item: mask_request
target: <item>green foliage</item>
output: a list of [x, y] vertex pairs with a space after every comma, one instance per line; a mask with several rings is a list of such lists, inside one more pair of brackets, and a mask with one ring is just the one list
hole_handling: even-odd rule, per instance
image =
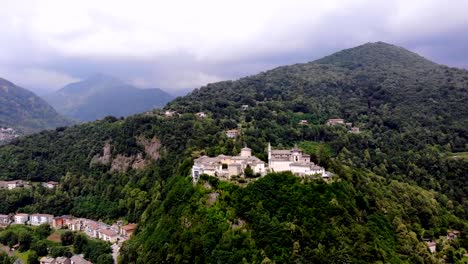
[[73, 244], [74, 242], [74, 235], [72, 231], [66, 231], [62, 233], [61, 233], [60, 237], [62, 245], [64, 246], [68, 246]]
[[38, 258], [39, 258], [38, 254], [34, 251], [32, 251], [28, 256], [27, 260], [27, 264], [39, 264], [39, 262]]

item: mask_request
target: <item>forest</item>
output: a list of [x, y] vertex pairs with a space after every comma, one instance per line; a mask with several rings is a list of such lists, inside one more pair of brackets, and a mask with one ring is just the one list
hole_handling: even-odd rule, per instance
[[[59, 180], [60, 184], [54, 191], [37, 188], [18, 190], [0, 190], [0, 213], [40, 211], [55, 214], [69, 214], [108, 221], [122, 219], [139, 223], [136, 233], [122, 248], [120, 263], [438, 263], [442, 258], [448, 263], [466, 263], [468, 211], [467, 190], [468, 161], [455, 154], [468, 151], [468, 116], [464, 102], [468, 101], [468, 71], [435, 64], [415, 54], [384, 43], [375, 43], [343, 51], [314, 62], [282, 67], [238, 80], [210, 84], [168, 104], [164, 110], [177, 111], [177, 115], [168, 118], [159, 110], [122, 119], [110, 117], [91, 123], [48, 131], [22, 138], [0, 148], [0, 179], [21, 179], [35, 181]], [[331, 183], [314, 180], [302, 182], [291, 174], [270, 174], [244, 187], [207, 177], [195, 186], [189, 177], [193, 159], [203, 155], [235, 155], [247, 144], [260, 159], [267, 161], [266, 147], [268, 143], [278, 147], [291, 147], [297, 144], [311, 155], [313, 161], [335, 174], [337, 179]], [[106, 141], [112, 146], [111, 159], [141, 155], [149, 162], [143, 168], [115, 171], [110, 164], [98, 164], [91, 162], [96, 155], [104, 156]], [[157, 160], [149, 158], [140, 139], [159, 139], [161, 146]], [[345, 127], [324, 125], [328, 118], [342, 118], [360, 128], [361, 133], [349, 133]], [[461, 237], [453, 242], [440, 239], [453, 229], [461, 231]], [[424, 241], [438, 239], [437, 253], [431, 255]], [[231, 140], [224, 134], [227, 129], [240, 129], [240, 137]], [[203, 118], [195, 114], [201, 110], [208, 115]], [[308, 120], [308, 125], [300, 125], [299, 120]]]

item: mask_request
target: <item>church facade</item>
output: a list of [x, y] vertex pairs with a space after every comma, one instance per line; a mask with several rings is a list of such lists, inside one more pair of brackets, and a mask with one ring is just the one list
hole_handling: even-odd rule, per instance
[[326, 177], [326, 173], [324, 168], [313, 163], [310, 159], [310, 155], [306, 154], [300, 149], [296, 147], [291, 149], [281, 150], [273, 150], [270, 144], [268, 146], [268, 167], [271, 172], [277, 172], [290, 171], [295, 174], [299, 176], [304, 176], [319, 175], [322, 177]]

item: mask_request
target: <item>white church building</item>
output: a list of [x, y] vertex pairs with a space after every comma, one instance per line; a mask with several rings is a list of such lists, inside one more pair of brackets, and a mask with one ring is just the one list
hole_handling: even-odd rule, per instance
[[282, 150], [272, 150], [270, 143], [268, 146], [268, 169], [272, 172], [277, 172], [290, 171], [295, 174], [299, 176], [304, 176], [319, 175], [323, 178], [327, 178], [328, 175], [323, 167], [317, 165], [310, 160], [310, 155], [304, 154], [304, 152], [296, 147], [292, 149]]

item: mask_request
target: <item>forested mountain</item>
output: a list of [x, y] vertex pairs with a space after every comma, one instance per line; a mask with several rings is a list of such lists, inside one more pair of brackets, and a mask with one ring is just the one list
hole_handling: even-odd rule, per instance
[[10, 82], [4, 79], [0, 78], [0, 127], [13, 127], [21, 133], [30, 134], [28, 133], [37, 132], [41, 130], [54, 128], [71, 124], [71, 122], [58, 114], [55, 110], [42, 99], [37, 96], [33, 93]]
[[[461, 260], [468, 247], [467, 159], [453, 157], [453, 152], [467, 151], [467, 111], [464, 104], [467, 98], [467, 71], [438, 65], [406, 50], [384, 43], [373, 43], [346, 50], [314, 62], [282, 67], [240, 80], [210, 84], [170, 103], [166, 108], [180, 113], [171, 117], [155, 111], [121, 119], [110, 117], [91, 123], [49, 131], [23, 138], [0, 148], [0, 179], [60, 180], [60, 187], [55, 190], [30, 189], [0, 192], [0, 213], [18, 211], [68, 214], [106, 220], [122, 219], [139, 222], [136, 234], [122, 246], [120, 263], [438, 263], [443, 259], [450, 264]], [[245, 187], [204, 176], [196, 186], [191, 182], [190, 171], [194, 158], [204, 155], [235, 154], [247, 143], [254, 155], [266, 161], [266, 148], [269, 142], [276, 147], [291, 147], [296, 144], [309, 153], [314, 161], [335, 174], [337, 178], [328, 184], [319, 179], [304, 181], [288, 173], [267, 175]], [[431, 254], [423, 240], [445, 235], [449, 229], [460, 229], [462, 236], [454, 242], [439, 242], [437, 253]], [[326, 119], [343, 117], [361, 129], [361, 133], [349, 133], [345, 126], [324, 126]], [[239, 128], [242, 134], [236, 139], [227, 138], [225, 130]], [[195, 113], [203, 110], [208, 117], [199, 117]], [[298, 124], [300, 120], [308, 120], [307, 126]]]
[[51, 94], [44, 96], [45, 100], [49, 102], [57, 111], [68, 117], [82, 121], [91, 121], [111, 115], [119, 117], [126, 116], [150, 110], [154, 108], [159, 108], [164, 107], [167, 102], [174, 97], [159, 89], [140, 89], [109, 76], [99, 74], [93, 76], [86, 80], [70, 84], [59, 90]]

